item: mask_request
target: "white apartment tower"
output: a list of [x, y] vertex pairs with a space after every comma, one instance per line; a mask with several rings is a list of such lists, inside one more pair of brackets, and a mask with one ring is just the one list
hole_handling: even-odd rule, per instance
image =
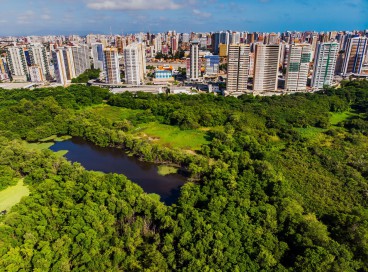
[[200, 70], [199, 63], [199, 42], [197, 41], [192, 41], [190, 45], [190, 64], [189, 79], [192, 80], [198, 80], [199, 76], [199, 68]]
[[228, 64], [227, 75], [227, 84], [226, 88], [229, 93], [238, 92], [243, 92], [243, 93], [247, 92], [247, 87], [249, 68], [249, 58], [250, 50], [249, 45], [241, 44], [239, 45], [230, 45], [229, 48]]
[[288, 91], [302, 91], [306, 90], [308, 74], [310, 61], [312, 52], [312, 48], [310, 44], [295, 44], [290, 46], [287, 63], [288, 63], [286, 75], [285, 88]]
[[76, 77], [74, 61], [73, 56], [73, 52], [71, 47], [63, 47], [52, 51], [52, 56], [54, 67], [54, 71], [55, 77], [57, 82], [63, 85], [67, 85], [72, 79]]
[[34, 65], [40, 67], [43, 75], [45, 77], [49, 77], [50, 75], [49, 66], [49, 62], [47, 57], [46, 50], [44, 46], [40, 44], [33, 44], [29, 46], [29, 51], [32, 65]]
[[104, 48], [102, 43], [92, 43], [92, 53], [93, 63], [94, 69], [100, 69], [102, 72], [104, 69], [104, 52], [103, 50]]
[[77, 77], [88, 69], [90, 69], [90, 62], [89, 55], [90, 53], [88, 45], [80, 44], [82, 45], [70, 47], [72, 48], [71, 49], [73, 54], [74, 67], [75, 71], [75, 76]]
[[119, 84], [121, 83], [120, 74], [119, 64], [118, 53], [118, 49], [113, 47], [108, 47], [104, 49], [105, 70], [106, 76], [106, 83], [111, 84]]
[[324, 85], [328, 86], [332, 85], [337, 57], [339, 49], [339, 44], [334, 42], [328, 42], [324, 43], [319, 43], [317, 47], [316, 55], [314, 63], [312, 82], [312, 90], [318, 90], [323, 89]]
[[61, 84], [65, 86], [68, 82], [68, 80], [64, 62], [63, 50], [61, 49], [57, 49], [52, 51], [52, 57], [54, 65], [54, 72], [56, 81]]
[[7, 64], [13, 78], [14, 79], [15, 78], [19, 79], [26, 80], [30, 77], [29, 76], [27, 68], [27, 64], [23, 48], [15, 46], [13, 46], [7, 48]]
[[162, 52], [162, 41], [161, 34], [157, 34], [154, 40], [154, 45], [156, 54], [157, 53]]
[[44, 78], [43, 72], [40, 66], [34, 65], [36, 66], [31, 66], [29, 67], [29, 71], [31, 82], [35, 82], [37, 83], [45, 81], [45, 76]]
[[254, 67], [253, 90], [259, 92], [276, 91], [278, 83], [278, 73], [279, 65], [280, 45], [272, 45], [256, 44], [255, 55]]
[[143, 43], [134, 43], [124, 48], [125, 73], [126, 83], [134, 85], [140, 85], [144, 83], [144, 81], [146, 70], [146, 64], [145, 49]]

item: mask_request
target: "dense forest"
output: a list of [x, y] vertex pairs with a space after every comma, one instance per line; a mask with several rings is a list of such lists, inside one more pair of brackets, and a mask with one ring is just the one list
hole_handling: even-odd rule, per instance
[[[26, 90], [0, 90], [0, 191], [13, 185], [20, 179], [30, 188], [30, 195], [25, 197], [6, 214], [0, 216], [0, 271], [368, 271], [368, 81], [345, 81], [339, 89], [330, 88], [320, 92], [268, 97], [244, 95], [237, 98], [202, 94], [194, 96], [138, 93], [111, 94], [107, 89], [78, 85], [62, 88]], [[142, 160], [179, 165], [190, 172], [190, 180], [182, 187], [179, 201], [171, 206], [164, 205], [156, 196], [147, 194], [123, 175], [86, 171], [79, 163], [71, 163], [49, 150], [30, 149], [28, 143], [56, 135], [81, 136], [99, 146], [112, 146], [130, 151]], [[194, 153], [172, 146], [163, 146], [149, 139], [136, 137], [133, 132], [142, 124], [151, 122], [177, 127], [183, 130], [205, 130], [209, 141]], [[134, 113], [119, 121], [87, 110], [99, 105], [128, 109]]]

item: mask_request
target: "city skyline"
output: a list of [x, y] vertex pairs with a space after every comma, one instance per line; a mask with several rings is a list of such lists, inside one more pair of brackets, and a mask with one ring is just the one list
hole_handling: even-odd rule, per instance
[[116, 34], [140, 32], [161, 32], [170, 29], [180, 32], [192, 32], [217, 31], [223, 29], [269, 32], [292, 31], [314, 31], [368, 29], [368, 19], [363, 15], [368, 5], [365, 0], [357, 0], [349, 1], [341, 0], [335, 1], [329, 0], [321, 2], [314, 0], [308, 1], [265, 0], [251, 1], [238, 1], [208, 0], [204, 1], [190, 0], [186, 1], [178, 0], [153, 0], [149, 1], [137, 0], [111, 0], [107, 1], [97, 0], [47, 0], [20, 1], [0, 0], [2, 12], [0, 23], [3, 27], [0, 35], [7, 36], [78, 34], [83, 35], [90, 33], [112, 33]]

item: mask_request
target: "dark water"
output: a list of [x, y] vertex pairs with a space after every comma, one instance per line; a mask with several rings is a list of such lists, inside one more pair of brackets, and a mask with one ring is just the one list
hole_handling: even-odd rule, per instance
[[178, 174], [171, 174], [166, 176], [162, 176], [157, 173], [157, 167], [154, 163], [140, 162], [137, 158], [128, 156], [123, 150], [115, 148], [105, 148], [97, 146], [80, 138], [73, 138], [73, 139], [61, 142], [56, 142], [50, 149], [54, 151], [66, 150], [70, 151], [65, 156], [69, 161], [81, 163], [87, 170], [101, 171], [107, 173], [115, 173], [124, 174], [130, 180], [138, 184], [148, 193], [155, 193], [161, 196], [161, 200], [169, 205], [175, 202], [179, 196], [180, 188], [185, 182], [186, 178]]

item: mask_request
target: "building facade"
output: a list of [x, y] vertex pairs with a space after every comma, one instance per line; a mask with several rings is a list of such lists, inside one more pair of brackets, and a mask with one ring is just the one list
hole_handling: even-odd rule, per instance
[[50, 78], [49, 63], [47, 56], [46, 50], [44, 46], [40, 44], [31, 44], [29, 48], [30, 57], [32, 66], [37, 66], [42, 69], [41, 70], [44, 77], [45, 78]]
[[105, 63], [104, 67], [105, 69], [106, 83], [111, 84], [120, 84], [121, 82], [119, 65], [118, 52], [118, 48], [108, 47], [104, 49], [104, 57]]
[[367, 50], [367, 41], [368, 39], [365, 37], [356, 37], [348, 39], [348, 40], [346, 48], [345, 56], [342, 69], [342, 73], [343, 75], [352, 74], [360, 74], [362, 69], [363, 64], [365, 55]]
[[280, 50], [280, 45], [272, 45], [256, 44], [255, 51], [254, 71], [253, 84], [253, 90], [257, 92], [273, 91], [277, 91], [278, 81], [279, 60]]
[[93, 63], [94, 69], [99, 69], [102, 71], [104, 71], [104, 48], [102, 43], [93, 43], [92, 46], [92, 53]]
[[86, 70], [91, 68], [90, 60], [89, 56], [90, 54], [89, 47], [86, 45], [82, 44], [80, 45], [71, 47], [73, 56], [75, 75], [77, 77], [86, 71]]
[[200, 69], [199, 64], [199, 42], [197, 41], [192, 41], [190, 45], [190, 70], [188, 75], [190, 80], [198, 80], [199, 76]]
[[339, 48], [339, 44], [334, 42], [328, 42], [324, 43], [319, 43], [317, 47], [316, 55], [314, 63], [312, 81], [312, 90], [321, 90], [324, 86], [328, 86], [332, 85], [333, 81], [334, 74]]
[[205, 56], [206, 65], [205, 70], [206, 74], [211, 75], [215, 75], [219, 73], [219, 69], [220, 57], [215, 55], [213, 56]]
[[26, 81], [29, 77], [26, 58], [24, 53], [24, 49], [21, 47], [13, 46], [7, 48], [7, 63], [12, 77], [15, 78]]
[[241, 92], [243, 93], [247, 92], [247, 88], [249, 69], [249, 58], [250, 50], [249, 46], [244, 44], [238, 45], [230, 45], [229, 48], [228, 64], [227, 73], [227, 83], [226, 88], [229, 93], [237, 92]]
[[310, 62], [312, 52], [312, 48], [310, 44], [294, 44], [290, 46], [288, 57], [288, 65], [286, 69], [285, 89], [288, 91], [305, 91], [307, 86], [307, 82]]
[[140, 85], [144, 83], [144, 81], [146, 70], [145, 49], [142, 43], [135, 43], [128, 46], [124, 49], [125, 76], [126, 83], [134, 85]]

